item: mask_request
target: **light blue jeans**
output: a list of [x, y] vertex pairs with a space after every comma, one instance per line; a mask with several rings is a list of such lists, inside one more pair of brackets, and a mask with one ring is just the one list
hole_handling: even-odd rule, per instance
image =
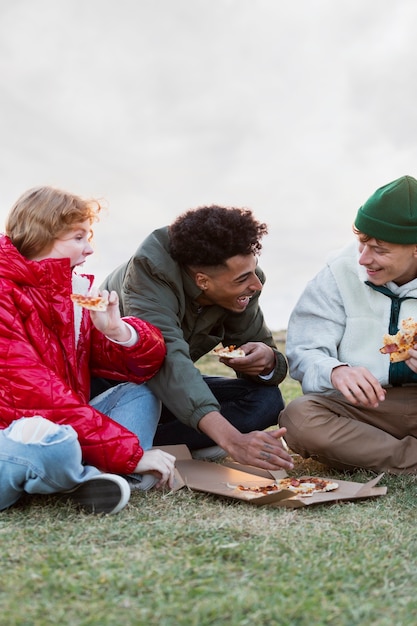
[[49, 494], [72, 489], [89, 478], [100, 473], [95, 467], [82, 465], [82, 453], [76, 432], [71, 426], [63, 425], [58, 425], [40, 416], [24, 418], [15, 421], [7, 428], [0, 431], [0, 510], [10, 507], [20, 498], [23, 492], [34, 494]]
[[[162, 405], [146, 384], [139, 385], [132, 383], [122, 383], [108, 389], [90, 400], [90, 404], [122, 425], [129, 430], [137, 435], [143, 450], [151, 449], [160, 416]], [[129, 474], [129, 478], [134, 481], [141, 481], [143, 476], [136, 474]]]
[[[15, 420], [8, 428], [0, 431], [0, 510], [10, 507], [20, 498], [23, 492], [34, 494], [49, 494], [68, 490], [100, 473], [96, 467], [82, 465], [82, 452], [75, 430], [69, 425], [58, 425], [40, 416]], [[122, 383], [109, 389], [91, 400], [90, 404], [137, 435], [144, 450], [151, 449], [160, 414], [161, 404], [145, 384]]]
[[159, 420], [161, 411], [161, 403], [151, 391], [146, 384], [137, 384], [126, 382], [117, 385], [108, 389], [90, 400], [90, 404], [101, 412], [109, 416], [115, 421], [121, 424], [126, 428], [137, 435], [141, 445], [144, 450], [150, 449], [153, 445], [153, 440]]

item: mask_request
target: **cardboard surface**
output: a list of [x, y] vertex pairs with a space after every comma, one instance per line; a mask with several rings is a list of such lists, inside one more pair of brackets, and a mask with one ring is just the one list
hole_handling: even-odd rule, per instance
[[329, 478], [333, 482], [337, 482], [339, 486], [337, 490], [306, 496], [298, 495], [289, 490], [282, 490], [266, 495], [259, 495], [253, 492], [248, 492], [237, 489], [238, 484], [249, 487], [268, 485], [289, 475], [284, 471], [270, 472], [252, 466], [240, 465], [232, 461], [221, 464], [205, 461], [199, 461], [192, 459], [191, 453], [185, 445], [160, 447], [176, 456], [176, 470], [174, 491], [185, 486], [193, 490], [212, 494], [247, 502], [256, 506], [284, 506], [290, 508], [299, 508], [312, 505], [351, 500], [357, 500], [385, 495], [388, 487], [378, 487], [377, 483], [381, 480], [383, 473], [366, 483], [360, 483]]

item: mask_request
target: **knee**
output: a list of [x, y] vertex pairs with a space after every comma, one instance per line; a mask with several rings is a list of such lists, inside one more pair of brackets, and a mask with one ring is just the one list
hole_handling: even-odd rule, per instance
[[262, 395], [263, 401], [267, 403], [271, 408], [271, 409], [278, 410], [278, 414], [284, 407], [284, 403], [281, 392], [278, 386], [265, 386], [260, 389], [260, 394]]
[[57, 424], [41, 416], [22, 417], [14, 422], [7, 428], [3, 432], [5, 436], [17, 444], [28, 445], [37, 445], [39, 450], [43, 448], [58, 447], [63, 450], [66, 449], [76, 449], [79, 445], [77, 433], [70, 425], [63, 425]]
[[290, 402], [286, 408], [281, 412], [279, 419], [279, 425], [286, 428], [285, 440], [290, 448], [304, 457], [327, 454], [332, 438], [339, 428], [339, 424], [333, 425], [334, 415], [330, 408], [323, 403], [323, 398], [316, 394], [309, 394], [299, 397]]
[[8, 430], [7, 434], [9, 438], [17, 442], [24, 443], [38, 443], [55, 434], [59, 431], [60, 426], [41, 416], [33, 416], [31, 417], [23, 417], [12, 423]]
[[300, 396], [291, 401], [281, 412], [279, 418], [279, 425], [288, 429], [298, 425], [305, 420], [304, 409], [303, 407], [304, 403], [304, 396]]
[[254, 414], [257, 414], [264, 428], [271, 426], [277, 426], [279, 415], [284, 407], [284, 402], [279, 388], [274, 386], [268, 387], [264, 386], [259, 389], [254, 404]]
[[308, 414], [309, 399], [304, 396], [301, 396], [291, 401], [280, 414], [279, 419], [279, 426], [286, 428], [287, 432], [285, 438], [288, 444], [293, 449], [297, 451], [300, 445], [304, 446], [313, 439], [318, 432], [313, 420]]

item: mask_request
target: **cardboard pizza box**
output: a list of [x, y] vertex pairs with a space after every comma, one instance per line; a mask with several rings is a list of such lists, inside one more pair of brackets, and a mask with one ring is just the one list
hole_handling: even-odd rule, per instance
[[351, 501], [385, 495], [388, 487], [378, 487], [377, 483], [381, 480], [383, 473], [366, 483], [361, 483], [330, 478], [333, 482], [337, 482], [339, 486], [337, 490], [302, 497], [289, 490], [284, 490], [266, 495], [260, 495], [237, 489], [238, 485], [249, 486], [261, 486], [268, 485], [275, 480], [289, 476], [284, 470], [270, 472], [251, 466], [241, 465], [232, 461], [220, 464], [211, 462], [194, 460], [186, 445], [160, 447], [176, 456], [174, 491], [186, 487], [195, 491], [199, 491], [246, 502], [256, 506], [282, 506], [290, 508], [299, 508], [312, 505], [343, 501]]

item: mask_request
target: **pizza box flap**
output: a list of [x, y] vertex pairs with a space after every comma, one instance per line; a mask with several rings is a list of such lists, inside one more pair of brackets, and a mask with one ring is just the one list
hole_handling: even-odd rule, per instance
[[223, 465], [236, 469], [247, 472], [247, 473], [267, 478], [270, 479], [277, 480], [285, 478], [289, 475], [287, 473], [284, 469], [275, 471], [271, 471], [249, 465], [243, 465], [231, 460], [223, 462]]
[[[380, 480], [381, 480], [385, 473], [381, 473], [373, 479], [364, 484], [361, 484], [361, 485], [356, 494], [357, 497], [365, 496], [369, 493], [372, 493], [375, 488], [375, 487]], [[380, 487], [376, 489], [385, 489], [385, 494], [387, 490], [387, 487]]]

